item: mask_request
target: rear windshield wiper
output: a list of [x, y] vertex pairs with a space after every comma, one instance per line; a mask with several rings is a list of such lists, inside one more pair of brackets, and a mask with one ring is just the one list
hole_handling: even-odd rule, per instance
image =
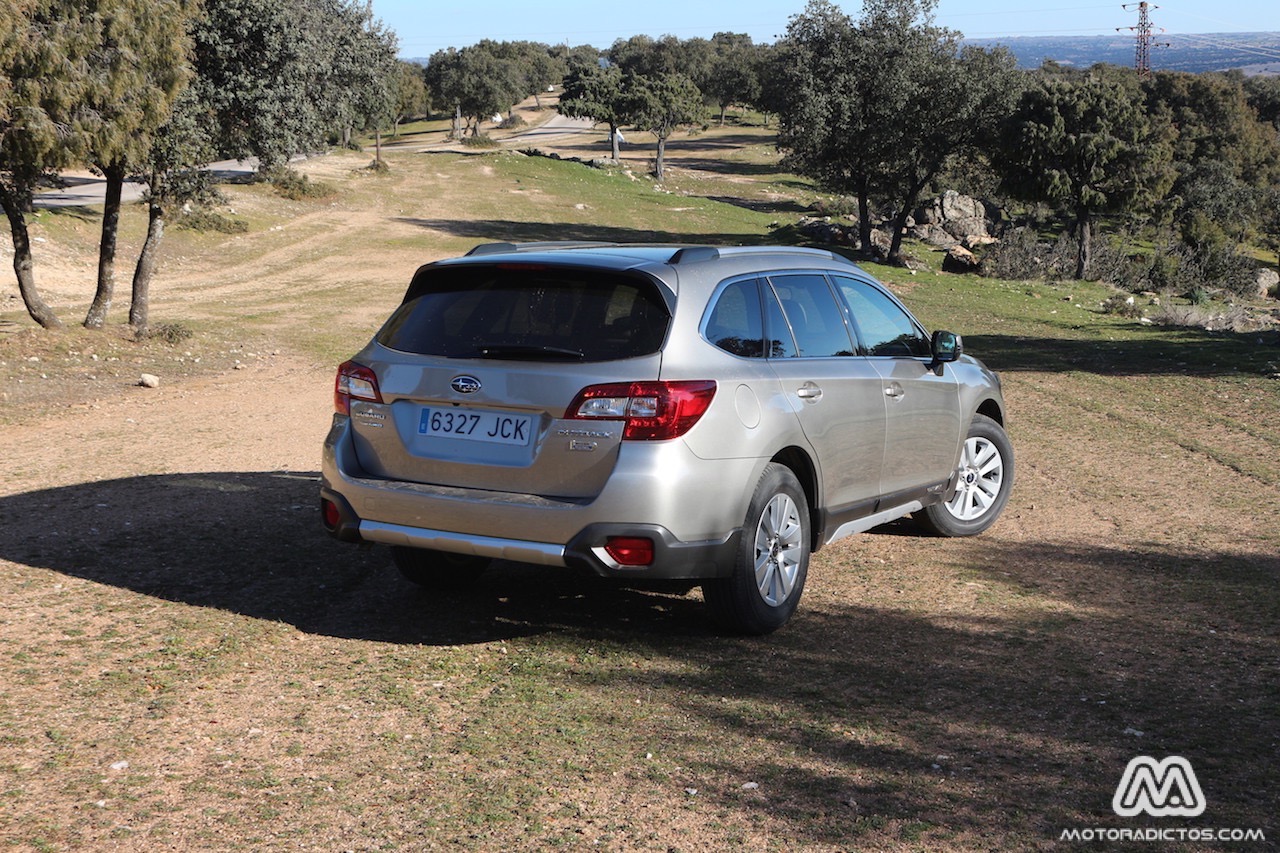
[[479, 352], [482, 357], [489, 358], [521, 358], [536, 359], [542, 357], [552, 357], [570, 359], [585, 359], [585, 353], [579, 350], [554, 346], [511, 344], [492, 344], [479, 346]]

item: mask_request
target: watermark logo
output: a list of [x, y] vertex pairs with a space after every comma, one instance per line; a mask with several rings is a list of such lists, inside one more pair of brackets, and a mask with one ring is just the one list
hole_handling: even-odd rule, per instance
[[[1144, 814], [1153, 817], [1198, 817], [1205, 812], [1207, 804], [1193, 768], [1186, 758], [1172, 756], [1159, 760], [1148, 756], [1137, 756], [1128, 763], [1113, 797], [1112, 806], [1117, 815], [1124, 818], [1133, 818]], [[1223, 828], [1200, 826], [1103, 826], [1068, 828], [1061, 831], [1059, 842], [1150, 842], [1167, 846], [1173, 843], [1266, 841], [1265, 832], [1259, 828]]]
[[1122, 817], [1134, 817], [1144, 813], [1153, 817], [1193, 817], [1201, 815], [1206, 810], [1206, 801], [1190, 762], [1181, 756], [1172, 756], [1159, 760], [1146, 756], [1137, 756], [1128, 763], [1113, 798], [1112, 805], [1116, 814]]

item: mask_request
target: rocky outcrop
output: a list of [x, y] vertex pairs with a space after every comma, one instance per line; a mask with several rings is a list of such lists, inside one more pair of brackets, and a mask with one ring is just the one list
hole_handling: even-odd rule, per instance
[[984, 202], [949, 189], [941, 195], [921, 205], [914, 213], [915, 226], [911, 231], [912, 236], [936, 246], [947, 248], [973, 240], [990, 239], [989, 213]]

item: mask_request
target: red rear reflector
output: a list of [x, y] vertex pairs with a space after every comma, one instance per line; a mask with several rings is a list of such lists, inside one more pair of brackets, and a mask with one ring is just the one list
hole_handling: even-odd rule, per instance
[[336, 529], [341, 519], [340, 511], [334, 502], [327, 500], [322, 500], [322, 513], [323, 523], [326, 529], [331, 530]]
[[580, 391], [565, 414], [565, 419], [601, 419], [626, 421], [622, 438], [632, 440], [665, 440], [679, 437], [688, 432], [707, 411], [715, 395], [717, 384], [710, 380], [616, 383], [590, 386]]
[[353, 399], [377, 403], [383, 403], [376, 376], [369, 368], [352, 361], [348, 361], [339, 366], [335, 382], [334, 406], [336, 413], [350, 415], [350, 404]]
[[638, 537], [610, 537], [605, 546], [605, 550], [618, 564], [626, 566], [646, 566], [652, 564], [654, 557], [654, 547], [651, 539]]

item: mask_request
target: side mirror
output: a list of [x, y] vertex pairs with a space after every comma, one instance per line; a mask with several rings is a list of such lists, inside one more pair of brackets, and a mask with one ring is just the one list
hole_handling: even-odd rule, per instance
[[955, 362], [963, 354], [963, 345], [961, 337], [954, 333], [946, 331], [935, 331], [932, 336], [931, 345], [931, 351], [933, 362], [931, 367], [936, 367], [946, 363]]

